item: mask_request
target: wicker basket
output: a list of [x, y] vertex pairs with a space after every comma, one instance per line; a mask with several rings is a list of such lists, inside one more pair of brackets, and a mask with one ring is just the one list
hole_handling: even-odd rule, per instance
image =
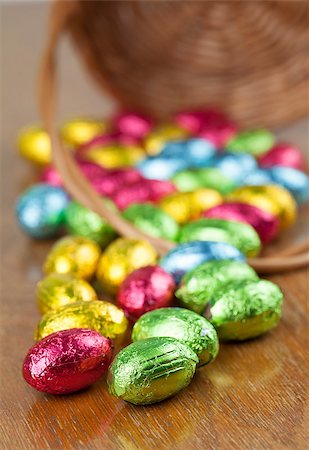
[[[215, 1], [84, 1], [56, 1], [52, 10], [48, 42], [43, 61], [41, 104], [42, 113], [51, 135], [54, 162], [62, 177], [69, 192], [82, 203], [104, 217], [123, 235], [147, 238], [162, 255], [175, 244], [146, 235], [106, 207], [87, 181], [81, 175], [73, 159], [63, 147], [57, 134], [54, 117], [56, 62], [56, 50], [59, 37], [65, 31], [69, 32], [78, 50], [96, 81], [115, 96], [123, 107], [145, 112], [159, 118], [164, 118], [179, 110], [203, 107], [214, 104], [220, 107], [244, 125], [281, 125], [308, 114], [308, 82], [309, 78], [308, 51], [308, 2], [254, 1]], [[308, 247], [302, 244], [282, 251], [282, 256], [274, 258], [258, 258], [250, 263], [257, 269], [270, 272], [304, 265], [304, 258], [308, 264], [308, 254], [298, 254]]]

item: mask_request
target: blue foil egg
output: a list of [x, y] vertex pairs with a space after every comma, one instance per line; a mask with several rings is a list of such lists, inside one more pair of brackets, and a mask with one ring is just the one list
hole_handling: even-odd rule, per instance
[[167, 143], [161, 152], [159, 156], [184, 159], [187, 164], [187, 168], [194, 167], [206, 167], [212, 164], [212, 161], [216, 150], [214, 145], [209, 141], [205, 139], [193, 138], [195, 139], [191, 139], [180, 141]]
[[221, 171], [225, 175], [232, 179], [236, 184], [240, 185], [247, 176], [252, 172], [257, 169], [257, 163], [255, 159], [252, 155], [244, 153], [235, 154], [231, 153], [224, 153], [217, 156], [213, 162], [213, 166]]
[[193, 269], [199, 265], [212, 260], [230, 260], [245, 261], [244, 255], [235, 247], [227, 243], [222, 242], [204, 241], [192, 241], [187, 243], [181, 244], [176, 247], [169, 252], [160, 260], [159, 264], [163, 269], [171, 274], [176, 282], [179, 283], [183, 275], [187, 272]]
[[298, 204], [301, 204], [305, 202], [309, 199], [309, 177], [304, 173], [296, 169], [290, 167], [278, 166], [273, 166], [269, 171], [271, 177], [273, 182], [282, 186], [288, 190], [293, 196]]
[[253, 186], [253, 185], [257, 186], [262, 185], [268, 185], [273, 183], [273, 181], [270, 173], [268, 169], [264, 169], [258, 168], [252, 172], [247, 175], [244, 179], [242, 183], [244, 185], [249, 185]]
[[149, 179], [166, 180], [171, 178], [177, 171], [183, 170], [187, 168], [187, 163], [183, 158], [173, 157], [156, 156], [152, 157], [146, 158], [137, 164], [138, 169], [144, 177]]
[[64, 220], [64, 212], [69, 202], [69, 198], [67, 194], [62, 188], [42, 183], [43, 184], [36, 184], [25, 191], [17, 200], [16, 209], [16, 213], [19, 224], [26, 234], [34, 238], [40, 239], [54, 237], [59, 232]]

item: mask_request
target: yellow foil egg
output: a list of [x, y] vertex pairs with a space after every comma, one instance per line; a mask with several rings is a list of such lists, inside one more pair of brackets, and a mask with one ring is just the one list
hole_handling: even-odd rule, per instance
[[147, 241], [127, 238], [119, 238], [109, 245], [103, 254], [99, 262], [96, 276], [106, 290], [112, 293], [117, 292], [118, 288], [127, 276], [129, 274], [136, 269], [149, 265], [155, 264], [157, 259], [157, 254], [154, 248]]
[[250, 204], [255, 206], [272, 214], [279, 218], [281, 229], [285, 229], [293, 225], [296, 219], [297, 206], [295, 201], [291, 194], [283, 187], [276, 185], [265, 185], [261, 186], [244, 186], [237, 189], [228, 196], [228, 199]]
[[82, 301], [67, 305], [52, 311], [47, 312], [41, 319], [37, 327], [35, 334], [35, 340], [39, 340], [55, 332], [67, 329], [78, 328], [89, 328], [97, 331], [106, 337], [110, 338], [118, 343], [122, 341], [128, 329], [128, 321], [125, 316], [123, 311], [119, 308], [111, 303], [99, 300], [95, 300], [87, 302]]
[[161, 126], [154, 129], [144, 140], [144, 144], [146, 151], [149, 155], [155, 155], [159, 153], [162, 149], [165, 144], [169, 141], [178, 140], [186, 138], [189, 134], [187, 130], [172, 124], [166, 124]]
[[57, 241], [52, 248], [49, 253], [44, 264], [44, 270], [46, 274], [54, 272], [62, 274], [70, 273], [79, 278], [82, 278], [87, 280], [92, 278], [95, 273], [101, 252], [99, 245], [90, 239], [78, 236], [67, 236]]
[[190, 193], [182, 192], [175, 192], [177, 193], [172, 193], [166, 196], [161, 200], [159, 204], [160, 208], [172, 217], [173, 217], [176, 222], [180, 224], [184, 224], [188, 222], [192, 216], [196, 215], [196, 211], [191, 201]]
[[46, 130], [39, 126], [30, 126], [21, 130], [18, 137], [17, 142], [18, 149], [21, 156], [35, 164], [43, 166], [51, 163], [51, 145], [49, 136]]
[[44, 314], [48, 311], [53, 310], [71, 303], [74, 303], [78, 301], [91, 301], [97, 299], [97, 295], [94, 289], [87, 281], [77, 278], [70, 274], [64, 274], [52, 273], [48, 275], [37, 284], [36, 294], [38, 307], [41, 313]]
[[202, 212], [222, 203], [223, 199], [222, 195], [217, 191], [213, 189], [204, 188], [200, 188], [190, 193], [190, 198], [193, 205], [197, 213], [198, 218]]
[[77, 147], [90, 141], [93, 137], [106, 131], [107, 125], [102, 121], [86, 118], [77, 118], [64, 122], [61, 128], [61, 135], [63, 139], [66, 144], [72, 147]]
[[86, 152], [85, 156], [88, 160], [97, 164], [105, 168], [118, 168], [124, 166], [131, 166], [136, 164], [140, 160], [145, 157], [145, 152], [141, 147], [135, 146], [107, 145], [109, 146], [100, 147], [89, 150]]

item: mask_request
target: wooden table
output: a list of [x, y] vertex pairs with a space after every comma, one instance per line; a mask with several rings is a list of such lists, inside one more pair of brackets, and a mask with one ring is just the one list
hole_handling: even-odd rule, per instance
[[[308, 449], [308, 435], [305, 422], [306, 365], [305, 352], [308, 343], [306, 311], [308, 296], [308, 271], [303, 270], [271, 277], [283, 289], [285, 296], [283, 319], [277, 329], [261, 338], [246, 343], [222, 345], [218, 359], [211, 365], [199, 370], [190, 386], [174, 398], [153, 406], [136, 407], [113, 398], [106, 392], [106, 381], [102, 380], [88, 390], [65, 397], [54, 397], [36, 392], [23, 381], [21, 374], [22, 362], [26, 351], [33, 344], [33, 331], [39, 319], [34, 293], [36, 283], [42, 276], [41, 269], [42, 263], [52, 242], [34, 242], [23, 235], [16, 224], [13, 208], [16, 195], [36, 177], [31, 168], [19, 159], [14, 150], [14, 140], [19, 127], [37, 120], [32, 89], [44, 32], [47, 4], [2, 4], [3, 43], [2, 62], [3, 81], [1, 150], [3, 158], [1, 179], [3, 198], [1, 212], [2, 235], [1, 264], [1, 297], [3, 309], [1, 316], [2, 345], [1, 374], [2, 414], [1, 448], [10, 450], [27, 449], [174, 449]], [[109, 99], [105, 99], [102, 107], [102, 97], [82, 78], [82, 72], [66, 46], [61, 56], [66, 65], [63, 72], [64, 100], [61, 108], [62, 118], [70, 114], [108, 112], [113, 106]], [[302, 121], [280, 132], [281, 136], [289, 138], [308, 151], [308, 122]], [[295, 232], [297, 236], [305, 232], [305, 215]]]

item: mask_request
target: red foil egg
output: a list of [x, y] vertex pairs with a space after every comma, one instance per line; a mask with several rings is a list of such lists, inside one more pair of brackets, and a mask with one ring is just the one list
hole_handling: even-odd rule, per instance
[[132, 112], [126, 112], [120, 114], [114, 118], [113, 122], [115, 127], [119, 132], [124, 134], [135, 138], [141, 140], [150, 132], [153, 127], [154, 123], [152, 119], [144, 115]]
[[112, 344], [111, 340], [106, 338], [96, 331], [88, 329], [79, 329], [75, 328], [61, 331], [51, 334], [35, 344], [29, 351], [24, 361], [23, 368], [23, 375], [26, 382], [38, 391], [54, 394], [68, 394], [84, 388], [96, 382], [106, 371], [111, 363], [112, 355]]
[[270, 168], [276, 165], [284, 166], [302, 170], [304, 169], [305, 163], [303, 155], [299, 148], [293, 145], [285, 143], [278, 143], [266, 153], [259, 158], [259, 165], [263, 168]]
[[176, 286], [172, 276], [160, 267], [158, 266], [146, 266], [132, 272], [123, 282], [119, 290], [117, 300], [119, 305], [124, 311], [127, 317], [132, 321], [136, 321], [140, 316], [149, 311], [170, 305]]
[[269, 243], [272, 240], [278, 235], [279, 229], [279, 220], [273, 215], [250, 204], [235, 202], [228, 202], [216, 206], [202, 213], [202, 217], [213, 218], [217, 218], [246, 223], [252, 226], [258, 234], [263, 244]]

